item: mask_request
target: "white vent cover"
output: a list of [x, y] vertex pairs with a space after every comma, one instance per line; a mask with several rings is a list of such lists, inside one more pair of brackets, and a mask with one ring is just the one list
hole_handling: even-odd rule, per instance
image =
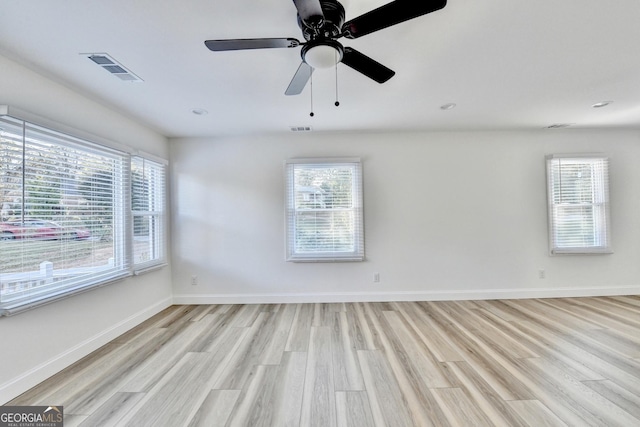
[[291, 126], [290, 129], [293, 132], [310, 132], [313, 130], [311, 126]]
[[556, 129], [565, 128], [569, 127], [573, 125], [573, 123], [555, 123], [557, 124], [553, 124], [546, 127], [546, 129]]
[[110, 73], [124, 81], [135, 82], [143, 82], [143, 80], [107, 54], [105, 53], [82, 53], [81, 55], [85, 56], [93, 62]]

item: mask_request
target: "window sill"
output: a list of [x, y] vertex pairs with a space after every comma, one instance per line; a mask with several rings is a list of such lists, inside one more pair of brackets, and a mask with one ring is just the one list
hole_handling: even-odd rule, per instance
[[325, 263], [348, 262], [362, 262], [365, 260], [364, 257], [355, 257], [333, 258], [329, 257], [325, 258], [301, 258], [295, 257], [297, 258], [289, 258], [285, 261], [296, 263]]
[[584, 250], [561, 250], [555, 249], [550, 251], [550, 255], [553, 256], [576, 255], [609, 255], [614, 253], [614, 251], [610, 249], [596, 250], [590, 250], [592, 251]]
[[136, 276], [142, 275], [153, 271], [158, 270], [168, 265], [167, 263], [163, 262], [163, 263], [152, 265], [145, 267], [143, 266], [142, 268], [134, 270], [133, 274]]

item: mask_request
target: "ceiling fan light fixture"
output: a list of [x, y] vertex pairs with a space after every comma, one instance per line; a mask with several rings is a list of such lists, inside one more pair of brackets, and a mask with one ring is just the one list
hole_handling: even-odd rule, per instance
[[343, 54], [343, 48], [339, 43], [332, 41], [324, 41], [316, 44], [308, 44], [303, 47], [302, 54], [303, 60], [310, 66], [315, 69], [320, 68], [329, 68], [333, 67], [342, 60]]

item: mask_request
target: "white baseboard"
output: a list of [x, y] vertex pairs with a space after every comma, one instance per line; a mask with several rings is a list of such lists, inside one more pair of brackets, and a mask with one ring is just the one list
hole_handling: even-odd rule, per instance
[[48, 378], [74, 363], [104, 345], [173, 304], [173, 298], [169, 297], [137, 313], [62, 353], [7, 382], [0, 385], [0, 404], [6, 403]]
[[541, 298], [605, 296], [624, 295], [640, 295], [640, 285], [638, 286], [574, 288], [542, 288], [508, 289], [464, 290], [438, 291], [377, 292], [308, 293], [251, 294], [188, 295], [190, 294], [174, 295], [174, 304], [192, 305], [197, 304], [251, 304], [306, 303], [366, 302], [405, 301], [432, 301], [465, 300], [518, 299]]

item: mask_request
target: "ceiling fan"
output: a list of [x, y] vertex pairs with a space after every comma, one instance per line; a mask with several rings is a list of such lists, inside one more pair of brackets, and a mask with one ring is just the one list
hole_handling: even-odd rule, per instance
[[277, 48], [293, 48], [301, 46], [302, 62], [285, 92], [286, 95], [296, 95], [301, 93], [315, 68], [326, 68], [335, 66], [339, 61], [379, 83], [383, 83], [393, 77], [395, 72], [351, 47], [345, 47], [336, 40], [342, 37], [355, 39], [377, 31], [444, 8], [448, 0], [396, 0], [346, 22], [344, 7], [336, 0], [293, 0], [297, 11], [298, 24], [302, 31], [305, 43], [293, 38], [264, 38], [208, 40], [204, 44], [212, 51], [220, 51]]

